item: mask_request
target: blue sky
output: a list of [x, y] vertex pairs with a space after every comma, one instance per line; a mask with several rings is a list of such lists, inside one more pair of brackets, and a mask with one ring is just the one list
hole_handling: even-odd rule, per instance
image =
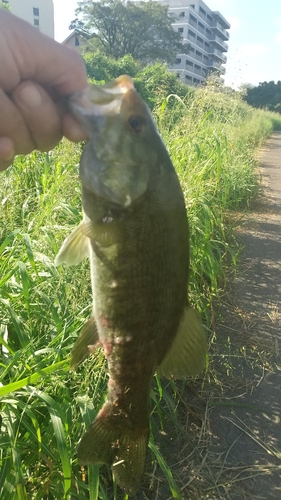
[[[219, 10], [231, 25], [229, 44], [229, 50], [227, 54], [226, 74], [224, 78], [227, 85], [237, 88], [244, 83], [250, 83], [256, 86], [261, 81], [281, 80], [281, 0], [205, 0], [206, 4], [213, 10]], [[74, 12], [77, 5], [77, 0], [53, 0], [55, 12], [55, 39], [61, 41], [67, 37], [70, 32], [68, 28], [71, 20], [75, 18]]]

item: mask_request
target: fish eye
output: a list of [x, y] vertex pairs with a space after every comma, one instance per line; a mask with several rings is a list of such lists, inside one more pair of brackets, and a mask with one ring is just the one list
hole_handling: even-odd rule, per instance
[[139, 116], [133, 115], [128, 120], [128, 124], [130, 128], [130, 129], [133, 133], [138, 134], [142, 131], [144, 123], [143, 119]]

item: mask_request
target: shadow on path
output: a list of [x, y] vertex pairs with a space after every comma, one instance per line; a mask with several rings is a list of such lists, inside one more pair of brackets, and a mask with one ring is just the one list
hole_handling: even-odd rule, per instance
[[[268, 142], [259, 159], [265, 197], [258, 212], [250, 213], [244, 225], [238, 232], [237, 236], [243, 249], [240, 256], [240, 262], [229, 300], [222, 307], [223, 324], [218, 327], [218, 340], [230, 349], [234, 372], [237, 377], [232, 387], [227, 389], [224, 401], [212, 410], [210, 420], [212, 437], [210, 453], [222, 457], [224, 461], [222, 481], [231, 476], [228, 489], [224, 487], [224, 495], [210, 498], [228, 498], [232, 500], [251, 499], [277, 500], [281, 498], [281, 361], [280, 357], [281, 347], [280, 299], [281, 287], [281, 133], [275, 133]], [[240, 349], [242, 345], [246, 346], [246, 352]]]

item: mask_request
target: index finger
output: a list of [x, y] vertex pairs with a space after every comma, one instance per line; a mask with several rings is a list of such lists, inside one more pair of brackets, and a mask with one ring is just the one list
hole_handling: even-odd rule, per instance
[[87, 86], [87, 77], [84, 63], [82, 58], [77, 51], [64, 46], [39, 32], [37, 29], [3, 9], [2, 8], [0, 13], [1, 19], [0, 41], [1, 45], [0, 66], [4, 68], [9, 68], [9, 71], [1, 72], [1, 85], [5, 92], [10, 92], [22, 80], [33, 80], [42, 85], [47, 87], [51, 87], [59, 95], [68, 95]]

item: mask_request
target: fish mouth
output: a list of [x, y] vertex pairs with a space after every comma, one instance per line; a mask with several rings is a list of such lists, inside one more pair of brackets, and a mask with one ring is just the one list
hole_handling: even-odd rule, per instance
[[[70, 110], [77, 119], [90, 138], [96, 132], [92, 129], [98, 127], [99, 123], [103, 116], [120, 113], [121, 106], [124, 95], [131, 90], [135, 90], [132, 79], [126, 75], [118, 77], [115, 81], [102, 85], [103, 86], [94, 85], [87, 87], [81, 91], [76, 92], [69, 98], [68, 105]], [[93, 117], [95, 117], [96, 127], [93, 127]]]
[[80, 179], [84, 187], [95, 195], [125, 208], [129, 208], [147, 189], [149, 177], [148, 163], [143, 156], [144, 142], [141, 133], [144, 128], [145, 119], [141, 122], [142, 116], [148, 112], [135, 90], [132, 80], [129, 76], [121, 76], [112, 82], [101, 86], [94, 85], [72, 95], [69, 101], [69, 108], [89, 137], [89, 140], [84, 149], [80, 164]]

